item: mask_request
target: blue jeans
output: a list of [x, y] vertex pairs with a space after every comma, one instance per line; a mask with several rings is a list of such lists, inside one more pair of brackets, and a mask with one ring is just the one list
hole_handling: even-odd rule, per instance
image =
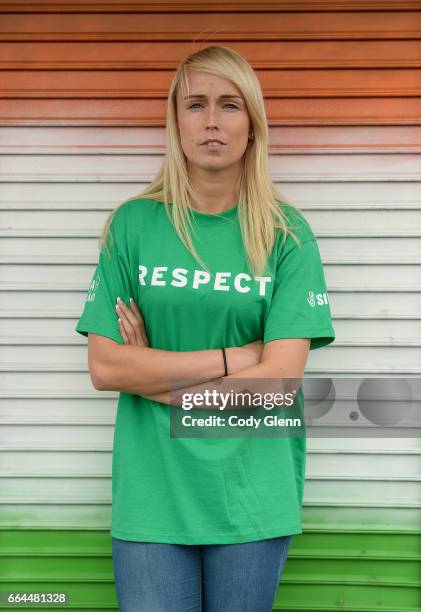
[[112, 537], [112, 554], [116, 591], [120, 612], [272, 612], [272, 607], [293, 535], [237, 544], [187, 545], [128, 541]]

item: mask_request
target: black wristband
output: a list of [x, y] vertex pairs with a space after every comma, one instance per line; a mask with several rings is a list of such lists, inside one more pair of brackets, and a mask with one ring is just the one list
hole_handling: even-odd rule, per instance
[[223, 356], [224, 360], [224, 364], [225, 370], [224, 376], [227, 376], [228, 374], [227, 361], [226, 357], [225, 348], [222, 348]]

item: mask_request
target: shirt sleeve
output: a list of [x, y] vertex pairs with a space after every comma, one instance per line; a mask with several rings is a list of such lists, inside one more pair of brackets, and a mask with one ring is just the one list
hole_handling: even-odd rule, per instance
[[117, 312], [115, 308], [117, 297], [121, 298], [129, 306], [129, 298], [134, 297], [130, 275], [129, 263], [127, 255], [126, 211], [124, 205], [115, 212], [109, 228], [111, 235], [107, 239], [108, 250], [104, 247], [100, 250], [99, 259], [91, 280], [85, 299], [82, 313], [74, 330], [87, 337], [89, 332], [108, 337], [121, 344], [125, 344], [120, 332]]
[[289, 338], [311, 338], [310, 350], [320, 348], [331, 343], [335, 340], [335, 332], [333, 328], [327, 288], [317, 241], [307, 224], [307, 233], [310, 237], [289, 249], [282, 250], [277, 266], [271, 303], [265, 319], [264, 334], [264, 344], [274, 339]]

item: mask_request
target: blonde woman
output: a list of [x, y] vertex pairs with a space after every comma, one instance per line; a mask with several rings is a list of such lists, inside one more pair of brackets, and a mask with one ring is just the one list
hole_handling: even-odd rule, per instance
[[[211, 403], [199, 403], [192, 412], [173, 399], [198, 389], [229, 393], [236, 381], [254, 392], [269, 389], [271, 381], [301, 380], [309, 351], [329, 344], [335, 339], [322, 264], [315, 236], [301, 212], [277, 193], [268, 171], [268, 129], [262, 93], [256, 74], [246, 60], [233, 49], [212, 45], [187, 57], [177, 69], [169, 90], [167, 113], [167, 148], [163, 164], [155, 179], [143, 193], [123, 202], [110, 214], [101, 236], [100, 255], [76, 330], [88, 338], [89, 371], [95, 389], [119, 391], [112, 464], [112, 551], [117, 595], [121, 612], [226, 612], [269, 612], [272, 608], [293, 534], [302, 533], [301, 517], [306, 453], [305, 435], [258, 435], [255, 427], [225, 433], [224, 426], [208, 427], [208, 435], [195, 434], [171, 435], [174, 415], [218, 415], [226, 425], [229, 411]], [[297, 385], [294, 405], [303, 408], [302, 386]]]

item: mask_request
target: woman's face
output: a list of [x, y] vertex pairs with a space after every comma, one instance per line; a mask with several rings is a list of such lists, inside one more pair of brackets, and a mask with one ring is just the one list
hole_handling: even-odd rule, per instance
[[[187, 159], [189, 168], [193, 165], [209, 171], [225, 170], [231, 167], [238, 169], [242, 164], [242, 159], [247, 147], [250, 128], [250, 119], [244, 100], [236, 86], [227, 79], [205, 73], [189, 70], [190, 98], [185, 99], [181, 91], [177, 92], [177, 115], [182, 147]], [[219, 139], [223, 144], [214, 148], [203, 143], [209, 139]]]

